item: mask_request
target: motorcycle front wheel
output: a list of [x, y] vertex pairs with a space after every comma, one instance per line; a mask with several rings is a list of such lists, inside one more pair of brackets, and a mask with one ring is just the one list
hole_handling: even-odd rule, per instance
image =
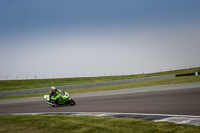
[[75, 105], [75, 101], [72, 99], [69, 101], [69, 105], [74, 106]]

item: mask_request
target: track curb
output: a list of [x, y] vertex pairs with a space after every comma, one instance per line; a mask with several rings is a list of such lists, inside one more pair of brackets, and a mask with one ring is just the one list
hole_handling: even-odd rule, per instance
[[1, 113], [0, 115], [67, 115], [84, 116], [89, 116], [106, 117], [124, 118], [130, 118], [146, 120], [157, 122], [170, 122], [178, 124], [186, 124], [191, 125], [200, 126], [200, 116], [184, 115], [178, 115], [160, 114], [151, 114], [133, 113], [117, 113], [99, 112], [42, 112], [38, 113]]

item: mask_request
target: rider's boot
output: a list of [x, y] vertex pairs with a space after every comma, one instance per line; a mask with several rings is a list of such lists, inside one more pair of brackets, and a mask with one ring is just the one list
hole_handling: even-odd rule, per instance
[[47, 104], [51, 105], [55, 105], [50, 101], [48, 101]]

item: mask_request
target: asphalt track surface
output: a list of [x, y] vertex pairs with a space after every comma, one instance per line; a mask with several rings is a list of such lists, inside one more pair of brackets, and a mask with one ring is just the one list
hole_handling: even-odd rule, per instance
[[[10, 102], [6, 103], [6, 101], [0, 100], [0, 114], [9, 113], [27, 113], [58, 112], [94, 112], [121, 113], [127, 113], [160, 114], [181, 115], [198, 116], [200, 119], [200, 82], [196, 82], [196, 86], [192, 86], [192, 83], [188, 84], [183, 84], [175, 85], [180, 87], [173, 87], [176, 89], [170, 89], [174, 85], [165, 86], [159, 86], [160, 90], [150, 90], [157, 87], [145, 87], [140, 90], [145, 89], [147, 91], [140, 91], [130, 92], [123, 90], [117, 90], [123, 92], [123, 93], [110, 94], [104, 91], [101, 95], [97, 95], [83, 96], [84, 97], [74, 95], [70, 96], [76, 101], [76, 106], [70, 106], [62, 105], [58, 107], [52, 107], [47, 104], [46, 103], [45, 99], [33, 102], [23, 101], [15, 103]], [[169, 88], [163, 90], [161, 88]], [[139, 89], [141, 88], [137, 88], [135, 90]], [[198, 122], [199, 124], [199, 119]]]

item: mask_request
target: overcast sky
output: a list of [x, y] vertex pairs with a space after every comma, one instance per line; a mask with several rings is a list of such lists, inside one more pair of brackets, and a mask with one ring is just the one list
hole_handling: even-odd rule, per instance
[[179, 69], [200, 66], [200, 0], [0, 0], [0, 79], [11, 79], [35, 78], [35, 74], [39, 78], [49, 78], [61, 77], [92, 76], [96, 76], [129, 74], [148, 73], [173, 69]]

